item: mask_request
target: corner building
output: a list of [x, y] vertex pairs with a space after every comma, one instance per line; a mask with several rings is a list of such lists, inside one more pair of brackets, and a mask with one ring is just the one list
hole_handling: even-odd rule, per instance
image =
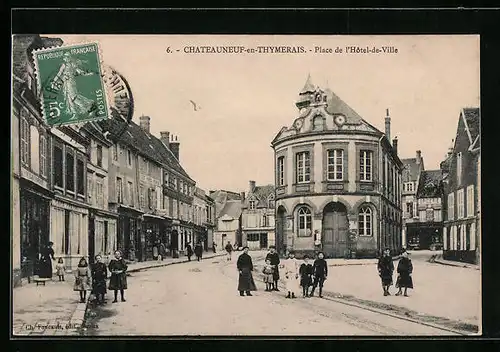
[[401, 250], [402, 219], [401, 200], [401, 174], [403, 165], [397, 154], [397, 138], [390, 144], [390, 117], [387, 109], [384, 133], [368, 123], [329, 89], [323, 90], [312, 85], [309, 77], [296, 102], [299, 112], [291, 127], [283, 127], [272, 142], [275, 155], [276, 215], [277, 248], [282, 253], [292, 249], [300, 256], [322, 250], [328, 258], [374, 257], [386, 246], [394, 252]]

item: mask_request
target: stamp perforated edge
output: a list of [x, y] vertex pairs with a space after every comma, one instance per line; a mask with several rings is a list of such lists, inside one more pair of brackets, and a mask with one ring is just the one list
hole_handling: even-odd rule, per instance
[[[107, 116], [100, 118], [96, 118], [82, 121], [77, 123], [69, 122], [59, 124], [51, 126], [53, 128], [64, 126], [72, 125], [80, 127], [89, 122], [93, 122], [105, 120], [112, 118], [111, 103], [112, 99], [109, 95], [110, 93], [104, 80], [104, 68], [106, 67], [103, 61], [102, 49], [98, 41], [91, 41], [87, 42], [77, 42], [66, 45], [45, 47], [32, 50], [32, 56], [39, 95], [41, 110], [41, 114], [46, 124], [48, 125], [48, 120], [45, 114], [43, 91], [40, 78], [38, 61], [36, 55], [37, 54], [58, 50], [83, 46], [93, 44], [95, 44], [97, 48], [98, 64], [98, 69], [104, 92], [105, 99], [107, 106]], [[59, 39], [61, 38], [53, 37], [50, 39]]]

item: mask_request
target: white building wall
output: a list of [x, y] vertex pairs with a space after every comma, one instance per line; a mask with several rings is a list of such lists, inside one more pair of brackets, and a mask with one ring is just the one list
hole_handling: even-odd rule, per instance
[[[12, 177], [11, 202], [11, 207], [12, 211], [11, 216], [11, 233], [12, 249], [11, 253], [12, 261], [12, 268], [15, 272], [20, 270], [21, 256], [21, 250], [20, 239], [21, 235], [20, 222], [21, 218], [20, 209], [20, 197], [19, 176], [20, 172], [19, 167], [19, 120], [17, 114], [13, 113], [12, 115], [11, 134], [11, 143], [12, 171], [14, 176]], [[18, 279], [16, 274], [13, 279], [13, 284], [16, 284]]]

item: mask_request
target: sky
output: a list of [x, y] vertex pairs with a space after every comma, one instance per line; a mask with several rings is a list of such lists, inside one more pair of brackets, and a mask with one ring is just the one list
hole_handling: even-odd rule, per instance
[[[139, 124], [139, 115], [151, 116], [151, 132], [159, 138], [160, 131], [167, 131], [177, 136], [180, 143], [180, 163], [203, 190], [221, 189], [247, 191], [249, 180], [255, 180], [257, 185], [274, 183], [274, 155], [270, 143], [283, 126], [290, 127], [299, 112], [294, 103], [309, 74], [313, 83], [323, 89], [328, 87], [333, 91], [368, 122], [383, 131], [385, 112], [388, 107], [391, 117], [391, 138], [398, 137], [398, 151], [400, 158], [414, 158], [417, 150], [421, 150], [426, 169], [438, 169], [455, 135], [461, 107], [479, 106], [479, 60], [479, 36], [273, 36], [107, 35], [45, 35], [62, 38], [67, 44], [97, 41], [100, 46], [103, 62], [120, 72], [129, 82], [134, 99], [134, 121]], [[229, 46], [252, 48], [259, 46], [303, 46], [307, 53], [290, 53], [196, 54], [183, 52], [187, 46]], [[345, 53], [345, 46], [374, 47], [388, 46], [397, 49], [397, 53], [365, 54]], [[315, 47], [330, 49], [343, 48], [343, 53], [315, 53]], [[195, 111], [189, 100], [194, 101], [201, 108]]]

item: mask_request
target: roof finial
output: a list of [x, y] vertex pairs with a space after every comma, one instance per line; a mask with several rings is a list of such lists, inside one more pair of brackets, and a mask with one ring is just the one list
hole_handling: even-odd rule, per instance
[[300, 93], [304, 93], [313, 92], [315, 91], [315, 87], [312, 83], [310, 72], [309, 74], [308, 72], [308, 76], [305, 84], [303, 88]]

